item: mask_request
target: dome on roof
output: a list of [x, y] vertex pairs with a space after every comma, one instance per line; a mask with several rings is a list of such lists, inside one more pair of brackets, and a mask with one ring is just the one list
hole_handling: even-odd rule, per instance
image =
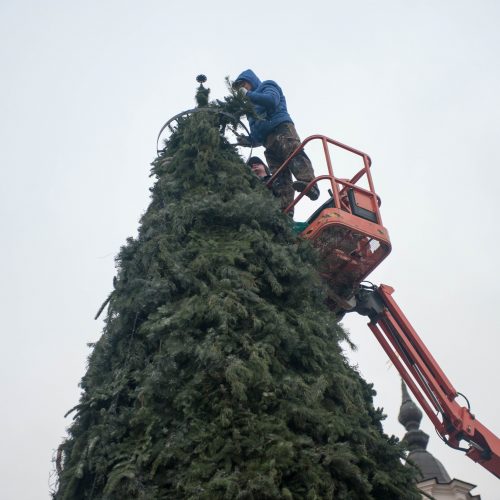
[[407, 460], [411, 462], [417, 466], [420, 472], [419, 475], [419, 480], [422, 481], [435, 478], [437, 483], [446, 484], [450, 482], [451, 480], [450, 476], [441, 462], [425, 449], [421, 449], [419, 450], [411, 451], [407, 458]]
[[428, 479], [435, 479], [437, 483], [448, 483], [452, 480], [441, 462], [426, 450], [429, 438], [427, 434], [419, 428], [422, 417], [422, 412], [413, 401], [409, 395], [406, 386], [402, 380], [402, 403], [398, 418], [399, 422], [404, 426], [407, 431], [402, 441], [407, 445], [410, 452], [406, 460], [416, 465], [420, 471], [419, 480], [424, 481]]
[[406, 386], [402, 380], [402, 395], [403, 395], [401, 408], [398, 416], [398, 420], [408, 431], [418, 429], [423, 415], [422, 412], [413, 401], [409, 395]]

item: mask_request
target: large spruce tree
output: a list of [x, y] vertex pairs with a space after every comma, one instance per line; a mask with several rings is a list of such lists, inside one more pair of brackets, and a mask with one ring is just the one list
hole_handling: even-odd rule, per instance
[[[276, 199], [246, 167], [234, 147], [224, 138], [221, 122], [228, 117], [212, 112], [198, 112], [181, 119], [151, 171], [156, 177], [149, 208], [142, 217], [137, 238], [130, 238], [117, 257], [118, 270], [102, 337], [93, 347], [69, 435], [60, 448], [59, 480], [54, 499], [381, 499], [420, 499], [413, 484], [413, 472], [402, 465], [399, 443], [382, 432], [382, 412], [372, 406], [373, 390], [347, 362], [338, 343], [347, 336], [324, 305], [324, 291], [315, 269], [315, 250], [294, 235], [289, 218], [281, 213]], [[225, 103], [208, 104], [210, 109], [229, 109], [236, 101], [227, 98]], [[198, 103], [207, 106], [207, 92], [200, 85]]]

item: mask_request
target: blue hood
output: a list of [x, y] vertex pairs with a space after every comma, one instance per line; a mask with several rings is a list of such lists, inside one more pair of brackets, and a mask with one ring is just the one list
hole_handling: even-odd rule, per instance
[[251, 69], [248, 69], [244, 71], [236, 78], [235, 83], [242, 80], [249, 82], [252, 86], [252, 90], [256, 90], [259, 86], [261, 83], [261, 81]]

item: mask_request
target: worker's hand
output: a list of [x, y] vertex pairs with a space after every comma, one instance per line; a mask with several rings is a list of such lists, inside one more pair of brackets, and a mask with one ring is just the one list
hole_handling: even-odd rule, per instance
[[245, 87], [244, 88], [243, 86], [239, 88], [239, 92], [243, 94], [245, 97], [248, 91]]
[[242, 135], [238, 135], [237, 138], [237, 143], [239, 146], [246, 147], [251, 147], [252, 145], [252, 143], [249, 137]]

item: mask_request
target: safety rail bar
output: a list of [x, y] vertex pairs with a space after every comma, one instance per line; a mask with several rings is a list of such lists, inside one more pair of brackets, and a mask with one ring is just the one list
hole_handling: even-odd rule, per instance
[[[267, 187], [271, 187], [275, 180], [285, 169], [289, 167], [291, 161], [299, 154], [303, 151], [305, 146], [312, 141], [321, 140], [327, 164], [328, 175], [321, 175], [316, 177], [309, 182], [306, 187], [299, 195], [284, 211], [288, 213], [319, 180], [330, 179], [331, 188], [335, 206], [345, 211], [351, 212], [347, 206], [341, 204], [342, 194], [349, 188], [355, 191], [369, 195], [376, 218], [378, 224], [382, 225], [382, 221], [379, 209], [379, 198], [376, 193], [370, 169], [371, 165], [371, 158], [365, 153], [356, 149], [323, 135], [316, 134], [308, 137], [299, 145], [287, 159], [272, 175], [266, 184]], [[332, 161], [328, 144], [339, 147], [363, 158], [364, 167], [353, 176], [351, 180], [337, 178], [333, 172]], [[356, 184], [365, 174], [366, 176], [369, 188], [368, 190], [356, 185]], [[339, 191], [339, 185], [344, 187]]]

